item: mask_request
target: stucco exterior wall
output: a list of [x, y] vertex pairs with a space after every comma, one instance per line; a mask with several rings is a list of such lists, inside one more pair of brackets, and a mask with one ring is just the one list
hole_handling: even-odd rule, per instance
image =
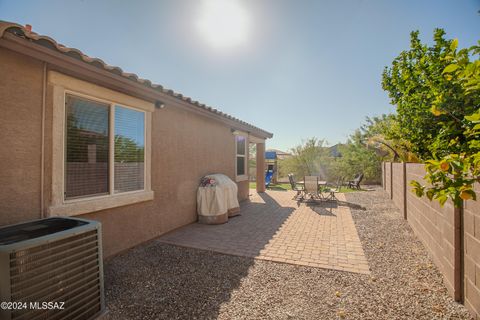
[[[187, 224], [196, 221], [196, 192], [201, 176], [212, 173], [223, 173], [235, 181], [235, 140], [231, 128], [219, 122], [176, 107], [174, 103], [168, 103], [164, 109], [156, 109], [152, 114], [152, 148], [151, 183], [154, 194], [153, 200], [81, 215], [79, 217], [101, 221], [103, 232], [104, 256], [108, 257], [129, 248]], [[2, 144], [0, 148], [0, 159], [2, 163], [0, 175], [0, 225], [5, 225], [40, 218], [41, 188], [41, 136], [43, 63], [0, 47], [0, 94], [2, 98], [0, 104], [0, 126], [2, 130]], [[46, 88], [44, 175], [44, 196], [45, 208], [51, 203], [52, 175], [52, 100], [53, 88], [49, 83]], [[240, 200], [248, 199], [248, 181], [238, 183]]]
[[41, 142], [42, 94], [43, 64], [36, 60], [16, 54], [0, 47], [0, 130], [1, 134], [0, 145], [0, 225], [5, 225], [40, 218], [41, 160]]
[[152, 129], [152, 189], [155, 193], [154, 200], [122, 207], [115, 208], [84, 215], [82, 217], [102, 222], [104, 237], [104, 250], [107, 257], [120, 251], [158, 236], [172, 230], [196, 221], [196, 192], [200, 178], [206, 174], [215, 173], [224, 173], [234, 180], [234, 154], [235, 141], [230, 129], [211, 120], [193, 116], [188, 111], [182, 111], [167, 105], [165, 109], [156, 110], [153, 114]]
[[238, 195], [239, 201], [245, 200], [249, 198], [249, 182], [250, 181], [247, 180], [243, 181], [237, 182], [238, 190]]

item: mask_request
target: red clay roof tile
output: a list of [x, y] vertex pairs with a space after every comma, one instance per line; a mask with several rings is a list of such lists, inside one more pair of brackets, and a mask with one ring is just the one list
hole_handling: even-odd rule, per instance
[[99, 58], [93, 58], [86, 55], [76, 48], [70, 48], [58, 43], [53, 39], [47, 36], [40, 35], [32, 31], [28, 31], [25, 27], [19, 24], [0, 20], [0, 38], [2, 38], [7, 32], [19, 37], [33, 41], [43, 46], [57, 51], [76, 59], [126, 78], [158, 91], [187, 102], [193, 106], [203, 109], [252, 128], [265, 134], [265, 136], [271, 138], [273, 134], [234, 117], [228, 114], [226, 114], [216, 109], [201, 103], [174, 91], [170, 89], [166, 89], [161, 85], [157, 84], [153, 84], [150, 80], [139, 78], [136, 74], [124, 72], [120, 67], [109, 65]]

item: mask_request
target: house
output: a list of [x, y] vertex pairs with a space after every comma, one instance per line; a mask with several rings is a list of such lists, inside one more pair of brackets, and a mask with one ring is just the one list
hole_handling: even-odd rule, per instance
[[283, 160], [288, 158], [292, 156], [292, 154], [287, 152], [276, 149], [270, 149], [266, 150], [266, 153], [274, 153], [276, 158], [279, 160]]
[[[104, 255], [108, 257], [196, 220], [196, 192], [201, 176], [212, 173], [224, 173], [237, 183], [239, 200], [248, 199], [248, 144], [257, 144], [257, 161], [263, 171], [265, 142], [273, 134], [179, 94], [107, 64], [100, 59], [88, 57], [77, 49], [65, 47], [52, 39], [32, 32], [31, 28], [8, 22], [0, 22], [0, 121], [1, 135], [0, 158], [0, 226], [51, 216], [77, 216], [102, 222]], [[264, 183], [258, 183], [258, 191], [264, 191]]]
[[273, 176], [272, 177], [272, 182], [275, 183], [279, 183], [280, 181], [284, 182], [288, 182], [288, 177], [280, 177], [279, 173], [279, 169], [278, 162], [279, 161], [286, 159], [292, 156], [292, 154], [276, 149], [268, 149], [265, 153], [266, 164], [265, 169], [267, 171], [272, 171]]

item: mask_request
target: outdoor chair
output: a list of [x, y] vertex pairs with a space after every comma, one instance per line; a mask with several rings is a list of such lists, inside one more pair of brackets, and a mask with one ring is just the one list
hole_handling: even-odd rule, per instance
[[335, 194], [340, 192], [341, 191], [341, 187], [344, 185], [343, 178], [338, 178], [335, 184], [327, 184], [327, 186], [325, 189], [326, 192], [328, 192], [328, 195], [326, 200], [333, 201], [338, 201], [338, 199], [335, 195]]
[[305, 176], [304, 179], [304, 194], [310, 196], [311, 201], [312, 200], [323, 200], [323, 198], [320, 189], [319, 180], [318, 176]]
[[360, 189], [360, 184], [363, 179], [364, 175], [362, 172], [361, 174], [355, 175], [357, 176], [353, 179], [355, 180], [350, 180], [348, 183], [348, 187], [354, 189]]
[[292, 190], [297, 192], [293, 199], [294, 200], [304, 199], [303, 198], [303, 194], [304, 190], [303, 186], [301, 186], [297, 185], [297, 184], [292, 173], [291, 172], [288, 176], [289, 180]]

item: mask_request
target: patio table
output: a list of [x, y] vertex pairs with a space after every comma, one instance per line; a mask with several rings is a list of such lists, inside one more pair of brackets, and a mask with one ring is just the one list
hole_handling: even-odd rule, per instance
[[[326, 200], [325, 199], [322, 194], [322, 188], [327, 186], [327, 181], [319, 180], [318, 181], [318, 193], [319, 195], [322, 200]], [[297, 182], [298, 185], [304, 186], [305, 184], [304, 180]], [[306, 194], [304, 190], [303, 193], [305, 197], [306, 195]]]
[[[319, 180], [318, 183], [320, 188], [321, 187], [325, 186], [327, 185], [327, 181], [323, 181]], [[301, 181], [296, 182], [296, 184], [300, 185], [304, 185], [304, 181], [303, 180]]]

